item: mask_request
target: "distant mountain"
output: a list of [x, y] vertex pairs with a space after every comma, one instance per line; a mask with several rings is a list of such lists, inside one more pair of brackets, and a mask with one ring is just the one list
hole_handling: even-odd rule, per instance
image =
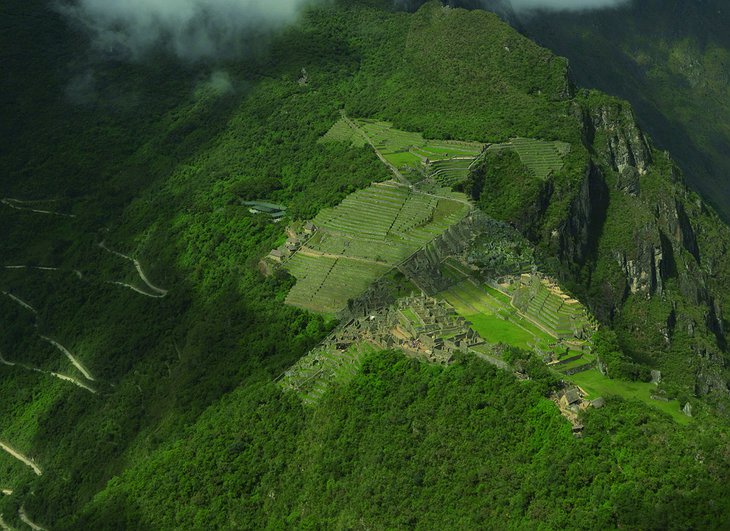
[[570, 60], [573, 79], [581, 86], [596, 88], [629, 100], [636, 110], [640, 124], [655, 140], [660, 148], [669, 150], [684, 170], [688, 183], [717, 208], [725, 219], [730, 218], [730, 31], [730, 6], [719, 0], [648, 0], [632, 2], [621, 8], [573, 13], [542, 12], [537, 15], [510, 19], [520, 30], [538, 42]]

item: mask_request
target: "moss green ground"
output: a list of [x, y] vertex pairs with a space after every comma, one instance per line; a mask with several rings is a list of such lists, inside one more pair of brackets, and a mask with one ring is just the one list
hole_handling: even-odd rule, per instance
[[587, 392], [590, 399], [615, 395], [625, 398], [638, 400], [654, 408], [671, 415], [674, 420], [681, 424], [689, 424], [692, 420], [681, 412], [680, 405], [676, 399], [666, 402], [652, 399], [651, 395], [656, 391], [656, 386], [651, 383], [640, 382], [611, 379], [603, 376], [596, 368], [570, 376], [570, 380]]
[[[442, 293], [441, 297], [454, 307], [458, 314], [472, 322], [472, 326], [488, 343], [503, 343], [528, 350], [533, 350], [536, 344], [544, 346], [554, 341], [553, 337], [541, 331], [525, 320], [514, 321], [519, 318], [505, 302], [506, 295], [493, 288], [480, 289], [469, 282], [465, 282]], [[681, 412], [679, 402], [675, 400], [667, 402], [652, 399], [651, 394], [656, 391], [656, 385], [649, 383], [611, 379], [604, 376], [596, 369], [591, 369], [567, 377], [587, 392], [591, 399], [601, 396], [617, 395], [629, 399], [637, 399], [654, 408], [669, 414], [678, 422], [686, 424], [690, 419]], [[583, 365], [593, 360], [593, 356], [586, 355], [582, 358], [554, 368], [563, 377], [562, 371]], [[506, 312], [511, 316], [506, 321], [502, 316]], [[577, 354], [573, 351], [569, 356]]]

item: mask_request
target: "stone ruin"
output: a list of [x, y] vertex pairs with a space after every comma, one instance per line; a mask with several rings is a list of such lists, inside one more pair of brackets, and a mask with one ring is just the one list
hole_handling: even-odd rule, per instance
[[[591, 401], [585, 399], [586, 393], [578, 387], [573, 386], [564, 388], [564, 389], [553, 394], [551, 399], [558, 407], [562, 415], [571, 422], [573, 434], [577, 437], [581, 437], [584, 428], [579, 419], [579, 414], [587, 409], [592, 405]], [[603, 407], [603, 399], [599, 398], [594, 401], [596, 403], [594, 407]]]
[[365, 341], [384, 349], [400, 349], [408, 354], [422, 358], [433, 363], [448, 364], [457, 351], [466, 351], [472, 347], [483, 344], [483, 339], [470, 327], [471, 323], [458, 315], [445, 303], [424, 295], [401, 298], [393, 305], [376, 311], [369, 315], [352, 319], [336, 331], [327, 339], [325, 348], [333, 348], [340, 351], [346, 350], [354, 344]]
[[287, 239], [285, 243], [274, 249], [267, 255], [259, 261], [258, 268], [262, 275], [266, 276], [270, 276], [274, 274], [278, 268], [304, 245], [316, 232], [318, 228], [310, 221], [302, 223], [293, 223], [286, 228]]

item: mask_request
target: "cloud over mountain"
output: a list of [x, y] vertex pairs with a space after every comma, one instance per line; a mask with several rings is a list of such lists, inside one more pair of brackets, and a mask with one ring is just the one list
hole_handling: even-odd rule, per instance
[[574, 11], [613, 7], [628, 3], [629, 0], [511, 0], [512, 7], [517, 11], [524, 11], [544, 9], [547, 10], [555, 10]]
[[133, 58], [138, 58], [152, 50], [166, 50], [181, 58], [193, 60], [237, 54], [254, 45], [270, 31], [294, 21], [304, 6], [313, 0], [62, 0], [58, 0], [57, 9], [90, 33], [95, 46], [103, 50], [126, 53]]

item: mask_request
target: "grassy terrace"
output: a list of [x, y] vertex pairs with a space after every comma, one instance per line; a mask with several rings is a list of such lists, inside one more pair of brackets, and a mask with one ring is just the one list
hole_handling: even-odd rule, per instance
[[311, 352], [302, 358], [284, 374], [279, 383], [284, 389], [291, 389], [298, 393], [304, 402], [308, 404], [314, 404], [332, 384], [344, 384], [350, 381], [360, 369], [364, 358], [376, 349], [366, 342], [352, 346], [344, 352], [333, 349], [318, 349]]
[[354, 147], [364, 147], [366, 144], [364, 137], [357, 131], [350, 126], [343, 118], [335, 123], [332, 127], [319, 141], [323, 143], [330, 142], [344, 142], [349, 144]]
[[[530, 350], [537, 346], [544, 350], [549, 350], [551, 344], [555, 344], [555, 339], [527, 320], [521, 317], [509, 304], [510, 298], [500, 291], [487, 286], [483, 289], [473, 284], [469, 281], [465, 281], [443, 292], [440, 296], [455, 308], [458, 314], [472, 322], [472, 328], [476, 331], [489, 343], [503, 343]], [[604, 376], [594, 367], [565, 377], [586, 391], [588, 399], [616, 395], [629, 399], [637, 399], [652, 407], [668, 413], [679, 423], [688, 424], [691, 420], [682, 413], [678, 401], [662, 401], [651, 398], [656, 388], [655, 384], [611, 379]], [[551, 366], [554, 371], [562, 374], [569, 370], [585, 366], [595, 359], [591, 353], [584, 353], [581, 357], [563, 364]], [[564, 355], [565, 359], [577, 356], [578, 352], [572, 351]], [[489, 347], [484, 347], [484, 353], [490, 353]]]
[[298, 280], [287, 297], [287, 303], [321, 313], [333, 314], [345, 307], [349, 299], [357, 298], [372, 283], [466, 215], [470, 208], [461, 195], [436, 197], [390, 182], [376, 184], [350, 195], [337, 207], [324, 210], [313, 220], [319, 231], [284, 266]]
[[436, 161], [431, 164], [431, 168], [430, 176], [432, 180], [445, 187], [450, 187], [465, 180], [468, 176], [469, 170], [476, 159], [472, 158], [463, 159], [442, 160]]
[[364, 119], [353, 120], [354, 128], [343, 118], [334, 124], [330, 130], [322, 137], [321, 142], [345, 142], [358, 147], [364, 145], [366, 137], [386, 160], [399, 169], [419, 169], [430, 165], [430, 173], [439, 183], [448, 186], [466, 178], [470, 166], [483, 150], [484, 145], [480, 143], [443, 140], [425, 140], [421, 134], [397, 130], [388, 122]]
[[531, 277], [526, 284], [521, 284], [514, 292], [514, 303], [522, 312], [526, 314], [540, 326], [559, 338], [568, 339], [574, 337], [576, 331], [587, 329], [589, 325], [588, 317], [582, 305], [576, 301], [567, 298], [549, 287], [537, 277]]
[[459, 315], [472, 322], [472, 328], [479, 333], [482, 338], [490, 344], [503, 343], [530, 350], [536, 347], [546, 350], [555, 339], [532, 324], [502, 299], [468, 281], [464, 281], [441, 293], [440, 297], [452, 305]]
[[651, 397], [656, 388], [655, 384], [649, 383], [610, 379], [604, 376], [596, 369], [592, 369], [570, 376], [570, 380], [580, 387], [588, 394], [588, 398], [592, 399], [600, 396], [604, 397], [612, 395], [617, 395], [629, 399], [639, 400], [652, 407], [669, 414], [680, 424], [689, 424], [692, 420], [681, 412], [681, 405], [677, 400], [667, 401], [656, 400]]
[[533, 139], [523, 138], [514, 138], [509, 143], [492, 145], [487, 150], [494, 151], [506, 149], [512, 149], [516, 151], [524, 165], [537, 177], [541, 179], [546, 179], [551, 173], [559, 171], [563, 166], [563, 157], [570, 151], [570, 145], [563, 142], [551, 142]]

